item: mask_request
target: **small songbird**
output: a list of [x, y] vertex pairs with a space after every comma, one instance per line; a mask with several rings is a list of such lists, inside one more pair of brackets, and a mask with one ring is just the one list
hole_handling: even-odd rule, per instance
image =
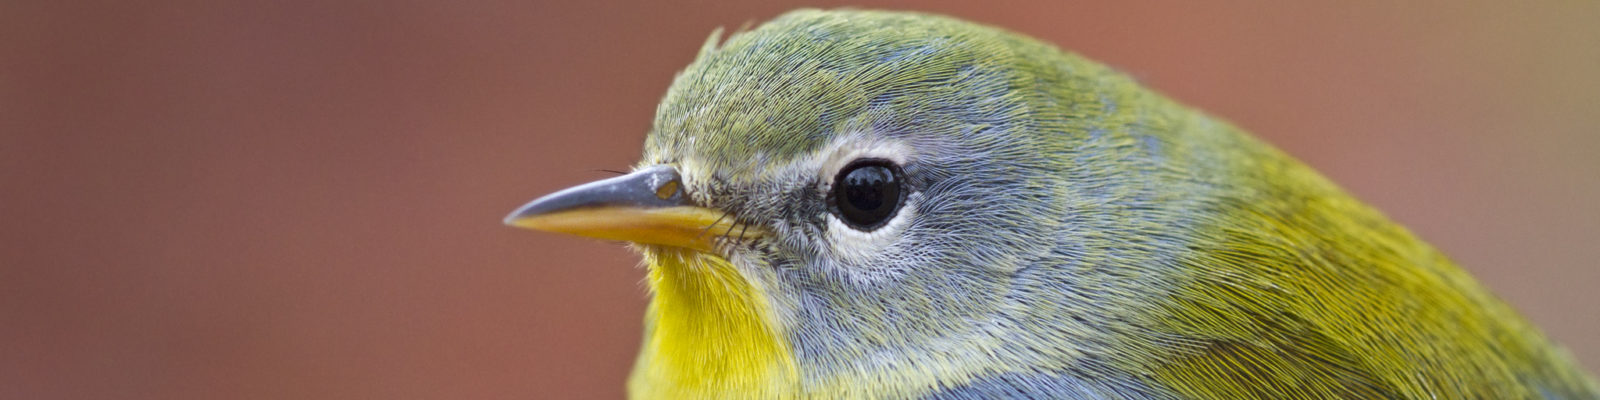
[[651, 293], [642, 348], [627, 387], [632, 398], [732, 398], [1393, 399], [1597, 399], [1600, 390], [1571, 357], [1439, 252], [1304, 165], [1233, 126], [1170, 101], [1111, 69], [1018, 34], [940, 16], [899, 12], [799, 10], [718, 43], [716, 32], [664, 95], [638, 165], [626, 175], [578, 186], [534, 200], [506, 218], [509, 225], [633, 243], [645, 261]]

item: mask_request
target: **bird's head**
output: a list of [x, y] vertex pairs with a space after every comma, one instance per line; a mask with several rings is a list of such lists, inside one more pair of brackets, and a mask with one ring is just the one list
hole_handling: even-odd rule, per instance
[[[640, 162], [631, 174], [584, 185], [538, 199], [507, 217], [511, 225], [636, 243], [652, 269], [657, 337], [682, 314], [734, 316], [699, 320], [701, 337], [662, 340], [728, 341], [728, 320], [754, 319], [797, 364], [821, 370], [870, 374], [912, 364], [937, 369], [966, 358], [1003, 351], [1029, 323], [1008, 318], [1008, 310], [1024, 308], [1089, 318], [1096, 294], [1078, 290], [1057, 261], [1112, 235], [1073, 224], [1095, 194], [1116, 190], [1106, 167], [1123, 152], [1095, 148], [1129, 147], [1095, 131], [1115, 117], [1116, 101], [1129, 94], [1101, 86], [1125, 80], [1090, 62], [1065, 66], [1032, 58], [1055, 49], [996, 30], [949, 19], [910, 14], [799, 11], [733, 37], [719, 47], [714, 34], [697, 59], [678, 76], [659, 107]], [[1095, 325], [1068, 321], [1049, 325], [1092, 337]], [[1016, 356], [1060, 359], [1068, 347]], [[698, 309], [668, 310], [669, 303], [691, 304]], [[1076, 279], [1114, 279], [1085, 272]]]

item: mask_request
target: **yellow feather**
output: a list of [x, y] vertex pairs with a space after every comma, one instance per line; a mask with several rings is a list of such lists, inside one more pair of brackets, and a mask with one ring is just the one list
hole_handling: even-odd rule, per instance
[[647, 330], [639, 359], [628, 385], [631, 398], [772, 398], [778, 393], [793, 393], [798, 381], [797, 367], [787, 345], [781, 344], [777, 326], [764, 296], [725, 259], [693, 251], [668, 247], [650, 247], [643, 252], [655, 298], [646, 316]]

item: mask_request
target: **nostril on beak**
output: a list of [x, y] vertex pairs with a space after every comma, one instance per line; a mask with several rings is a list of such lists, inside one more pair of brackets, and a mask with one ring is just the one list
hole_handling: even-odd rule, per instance
[[656, 188], [655, 195], [662, 200], [668, 200], [677, 195], [680, 190], [680, 185], [678, 179], [674, 179], [668, 181]]

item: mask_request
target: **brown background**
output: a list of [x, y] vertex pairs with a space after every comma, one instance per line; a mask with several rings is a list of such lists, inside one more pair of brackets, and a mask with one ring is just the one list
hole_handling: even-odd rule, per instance
[[[658, 98], [712, 28], [763, 20], [796, 6], [777, 2], [598, 3], [450, 2], [16, 2], [0, 6], [0, 398], [271, 399], [618, 397], [637, 342], [645, 297], [635, 256], [612, 244], [512, 230], [498, 224], [504, 213], [536, 195], [605, 175], [595, 169], [627, 167], [637, 155]], [[1170, 2], [1142, 5], [957, 2], [871, 5], [949, 13], [1026, 32], [1119, 67], [1162, 91], [1242, 125], [1300, 157], [1441, 247], [1581, 357], [1591, 369], [1600, 367], [1600, 209], [1600, 2], [1554, 1], [1536, 7], [1440, 0], [1403, 6], [1374, 1], [1336, 5]]]

